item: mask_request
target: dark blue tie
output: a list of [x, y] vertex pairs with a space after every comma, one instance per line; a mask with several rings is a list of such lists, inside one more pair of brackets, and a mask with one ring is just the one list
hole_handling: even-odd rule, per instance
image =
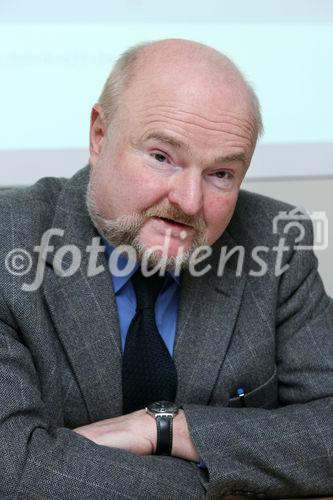
[[122, 372], [123, 404], [123, 415], [136, 410], [145, 408], [150, 403], [161, 400], [174, 401], [177, 387], [177, 374], [173, 360], [156, 326], [154, 308], [157, 297], [165, 279], [156, 274], [150, 277], [144, 277], [140, 269], [132, 276], [132, 282], [136, 293], [137, 301], [136, 313], [128, 329], [123, 357]]

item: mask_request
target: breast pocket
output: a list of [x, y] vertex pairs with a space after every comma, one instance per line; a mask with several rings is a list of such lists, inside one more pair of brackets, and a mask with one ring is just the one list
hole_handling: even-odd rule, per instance
[[247, 392], [245, 384], [244, 387], [244, 396], [234, 396], [236, 389], [232, 394], [234, 395], [229, 398], [228, 406], [236, 408], [243, 407], [253, 407], [270, 409], [278, 407], [278, 383], [277, 370], [275, 367], [275, 370], [271, 376], [263, 383]]

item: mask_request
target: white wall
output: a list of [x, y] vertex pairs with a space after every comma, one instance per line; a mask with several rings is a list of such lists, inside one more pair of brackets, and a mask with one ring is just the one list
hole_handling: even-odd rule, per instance
[[251, 175], [257, 177], [298, 176], [312, 175], [315, 163], [317, 174], [333, 176], [333, 101], [331, 97], [333, 85], [333, 1], [326, 0], [281, 0], [277, 2], [264, 0], [239, 0], [233, 3], [228, 0], [207, 0], [203, 2], [169, 0], [167, 9], [163, 3], [150, 0], [95, 0], [93, 10], [88, 2], [59, 0], [52, 3], [41, 0], [25, 0], [3, 1], [0, 5], [0, 105], [2, 119], [0, 123], [0, 185], [24, 184], [33, 182], [42, 175], [70, 175], [81, 166], [88, 144], [88, 129], [90, 108], [97, 99], [114, 60], [129, 46], [144, 41], [170, 37], [187, 38], [208, 44], [224, 52], [237, 64], [254, 87], [261, 103], [265, 128], [265, 132], [251, 168]]

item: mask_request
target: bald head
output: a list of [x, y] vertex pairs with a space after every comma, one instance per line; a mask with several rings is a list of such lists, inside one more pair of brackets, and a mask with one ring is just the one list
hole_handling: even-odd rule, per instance
[[253, 90], [233, 62], [223, 54], [213, 48], [189, 40], [173, 39], [168, 39], [159, 41], [141, 44], [127, 50], [118, 60], [108, 78], [99, 100], [104, 112], [108, 125], [115, 116], [120, 103], [128, 98], [128, 94], [133, 94], [136, 90], [141, 96], [145, 94], [153, 96], [162, 90], [180, 98], [192, 98], [195, 106], [199, 105], [219, 107], [222, 103], [224, 95], [228, 97], [228, 102], [233, 101], [235, 109], [247, 112], [255, 130], [256, 135], [260, 135], [262, 128], [262, 123], [259, 102]]
[[175, 39], [168, 39], [142, 45], [138, 50], [136, 63], [137, 77], [138, 72], [142, 74], [157, 67], [161, 70], [158, 75], [159, 79], [167, 73], [163, 69], [168, 69], [174, 72], [182, 81], [186, 81], [189, 75], [194, 72], [198, 75], [220, 79], [231, 82], [242, 84], [244, 80], [241, 74], [232, 61], [223, 54], [212, 48], [202, 44], [187, 40]]

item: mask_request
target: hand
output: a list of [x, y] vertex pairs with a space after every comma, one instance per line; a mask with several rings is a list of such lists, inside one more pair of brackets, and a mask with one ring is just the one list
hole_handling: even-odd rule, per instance
[[[154, 418], [147, 414], [145, 410], [140, 410], [129, 414], [103, 420], [74, 429], [75, 432], [100, 445], [123, 449], [137, 455], [147, 455], [154, 454], [156, 449], [157, 434], [156, 425]], [[172, 456], [195, 462], [199, 462], [200, 458], [191, 438], [183, 409], [179, 411], [174, 419], [173, 426], [173, 437]]]
[[75, 432], [87, 438], [100, 445], [123, 449], [137, 455], [148, 455], [153, 454], [156, 448], [156, 425], [153, 418], [147, 414], [145, 410], [140, 410], [129, 414], [103, 420], [74, 429]]

